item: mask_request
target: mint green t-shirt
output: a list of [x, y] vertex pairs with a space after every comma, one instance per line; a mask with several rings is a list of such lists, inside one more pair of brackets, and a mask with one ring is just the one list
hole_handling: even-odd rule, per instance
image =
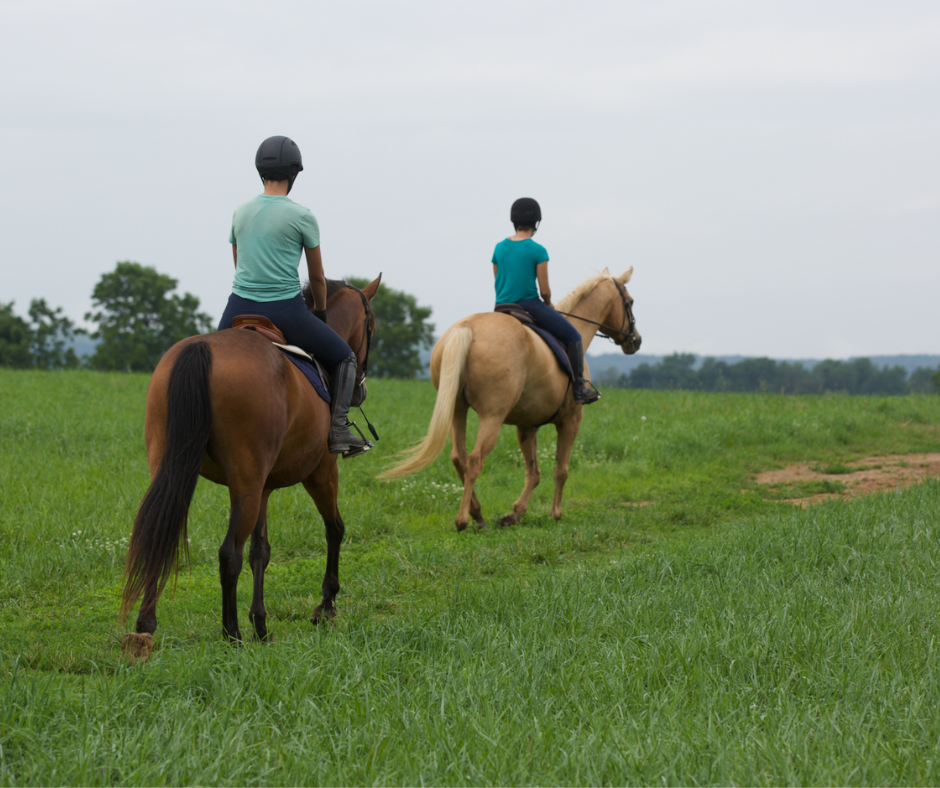
[[259, 195], [237, 207], [234, 213], [229, 242], [237, 246], [237, 264], [232, 290], [240, 297], [260, 302], [265, 302], [289, 299], [299, 294], [301, 289], [298, 267], [304, 247], [315, 248], [320, 244], [318, 223], [310, 210], [294, 202], [285, 196]]

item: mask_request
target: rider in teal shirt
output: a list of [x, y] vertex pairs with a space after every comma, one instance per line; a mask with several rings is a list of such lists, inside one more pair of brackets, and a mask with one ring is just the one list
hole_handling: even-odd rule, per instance
[[510, 216], [517, 233], [496, 245], [492, 259], [495, 280], [497, 304], [515, 303], [531, 315], [536, 325], [558, 338], [565, 347], [574, 377], [573, 394], [575, 401], [584, 404], [590, 404], [600, 399], [600, 394], [584, 381], [584, 352], [580, 333], [552, 306], [548, 275], [548, 254], [546, 248], [531, 240], [541, 220], [540, 206], [533, 198], [522, 198], [513, 203]]
[[539, 295], [536, 285], [538, 265], [549, 260], [547, 250], [530, 238], [519, 240], [513, 240], [506, 238], [497, 245], [491, 262], [496, 266], [495, 281], [497, 303], [515, 303], [523, 300], [538, 299]]

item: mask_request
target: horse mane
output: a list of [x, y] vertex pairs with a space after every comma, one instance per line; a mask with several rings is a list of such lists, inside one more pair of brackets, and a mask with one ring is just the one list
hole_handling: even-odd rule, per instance
[[[337, 292], [347, 287], [347, 282], [344, 280], [339, 280], [327, 279], [327, 300]], [[312, 310], [314, 305], [312, 293], [310, 287], [309, 282], [305, 282], [302, 287], [302, 295], [307, 306], [308, 310]]]
[[585, 297], [592, 292], [599, 283], [605, 280], [614, 280], [614, 276], [606, 270], [591, 277], [577, 286], [557, 304], [556, 308], [560, 311], [569, 312]]

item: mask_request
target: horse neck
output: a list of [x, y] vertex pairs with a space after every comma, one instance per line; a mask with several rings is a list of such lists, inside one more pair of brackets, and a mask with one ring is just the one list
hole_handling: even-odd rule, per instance
[[[603, 322], [602, 317], [607, 313], [612, 297], [603, 280], [598, 285], [571, 309], [571, 314], [596, 322]], [[596, 335], [598, 326], [580, 320], [570, 320], [572, 324], [581, 336], [582, 345], [586, 351]]]

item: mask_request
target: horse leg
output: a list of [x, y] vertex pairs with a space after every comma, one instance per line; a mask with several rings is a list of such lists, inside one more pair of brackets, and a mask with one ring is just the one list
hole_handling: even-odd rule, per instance
[[551, 516], [558, 521], [561, 517], [563, 489], [568, 477], [570, 457], [574, 442], [580, 427], [582, 416], [582, 408], [577, 408], [575, 413], [571, 417], [556, 423], [557, 437], [556, 463], [554, 473], [555, 488]]
[[262, 642], [268, 642], [266, 623], [267, 615], [263, 600], [264, 573], [269, 563], [271, 551], [267, 533], [266, 509], [270, 490], [265, 490], [262, 495], [259, 513], [256, 525], [252, 532], [249, 553], [249, 563], [253, 577], [253, 596], [249, 616], [257, 637]]
[[531, 494], [540, 482], [540, 472], [537, 457], [537, 427], [529, 427], [517, 426], [517, 433], [518, 442], [525, 461], [525, 486], [520, 496], [513, 506], [513, 512], [504, 516], [500, 524], [504, 526], [517, 524], [525, 514]]
[[222, 609], [223, 631], [233, 644], [242, 641], [238, 623], [237, 602], [237, 583], [242, 568], [244, 545], [258, 522], [262, 499], [266, 497], [260, 481], [256, 487], [246, 489], [241, 486], [230, 485], [231, 512], [228, 532], [218, 551], [220, 578], [222, 589]]
[[[453, 418], [451, 433], [452, 444], [451, 459], [461, 483], [464, 484], [468, 458], [466, 448], [466, 427], [468, 408], [458, 400]], [[480, 529], [486, 528], [486, 522], [482, 514], [482, 508], [475, 492], [472, 494], [469, 512]]]
[[473, 452], [469, 455], [464, 480], [464, 492], [455, 522], [458, 532], [465, 530], [469, 522], [469, 515], [474, 493], [474, 486], [477, 479], [482, 470], [484, 460], [494, 447], [499, 436], [502, 418], [498, 417], [485, 417], [481, 416], [479, 429]]
[[338, 574], [340, 547], [344, 537], [345, 525], [337, 507], [338, 489], [338, 464], [335, 455], [325, 454], [320, 464], [311, 476], [302, 483], [312, 498], [324, 521], [327, 541], [327, 563], [323, 582], [321, 603], [315, 609], [310, 620], [315, 624], [330, 621], [336, 616], [335, 599], [340, 590]]
[[159, 595], [155, 584], [149, 584], [145, 587], [136, 623], [134, 633], [128, 633], [122, 641], [121, 648], [131, 664], [148, 661], [153, 649], [153, 634], [157, 626], [156, 609], [157, 600]]

